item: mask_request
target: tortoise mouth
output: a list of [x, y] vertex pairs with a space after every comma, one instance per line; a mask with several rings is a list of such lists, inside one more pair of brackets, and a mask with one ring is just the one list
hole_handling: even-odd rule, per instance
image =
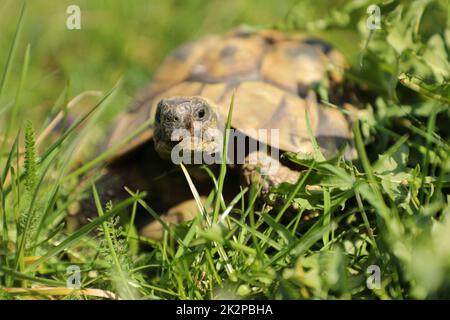
[[201, 140], [191, 137], [191, 139], [185, 139], [176, 141], [166, 140], [157, 140], [155, 144], [155, 148], [161, 158], [172, 161], [175, 164], [182, 162], [186, 164], [204, 164], [203, 159], [207, 156], [213, 156], [220, 150], [220, 146], [215, 139], [203, 139]]

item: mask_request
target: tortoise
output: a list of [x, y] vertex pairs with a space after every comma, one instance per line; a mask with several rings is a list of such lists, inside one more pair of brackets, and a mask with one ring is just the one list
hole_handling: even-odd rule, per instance
[[[175, 146], [182, 144], [179, 137], [173, 138], [176, 130], [191, 133], [195, 131], [207, 137], [206, 130], [217, 129], [222, 132], [228, 115], [231, 99], [234, 94], [234, 108], [231, 121], [231, 125], [239, 135], [246, 137], [246, 146], [250, 140], [259, 142], [267, 148], [246, 150], [238, 161], [230, 165], [233, 169], [227, 177], [227, 184], [224, 193], [225, 198], [233, 196], [239, 191], [239, 185], [260, 181], [263, 185], [261, 193], [263, 199], [269, 193], [270, 188], [283, 182], [296, 183], [301, 170], [272, 155], [286, 152], [311, 153], [313, 149], [306, 121], [309, 115], [309, 125], [322, 151], [328, 156], [335, 154], [347, 143], [346, 157], [353, 158], [351, 120], [339, 110], [323, 106], [314, 89], [319, 85], [326, 85], [330, 100], [340, 104], [349, 102], [342, 92], [344, 70], [347, 64], [341, 53], [323, 41], [273, 30], [248, 30], [240, 28], [223, 35], [207, 36], [181, 46], [168, 56], [157, 71], [152, 81], [138, 96], [127, 111], [116, 123], [105, 145], [109, 147], [123, 140], [149, 119], [154, 119], [153, 123], [119, 150], [109, 161], [102, 183], [102, 197], [107, 199], [128, 197], [122, 186], [148, 191], [150, 202], [158, 212], [172, 212], [171, 207], [180, 208], [180, 204], [186, 202], [190, 208], [192, 195], [185, 178], [171, 160]], [[210, 177], [197, 165], [190, 165], [189, 171], [201, 195], [207, 195], [214, 187]], [[222, 147], [218, 139], [205, 138], [199, 143], [185, 143], [183, 150], [192, 153], [213, 153]], [[259, 135], [256, 129], [274, 130], [279, 133], [277, 141], [270, 135]], [[185, 219], [181, 208], [172, 216], [172, 220]], [[274, 166], [278, 169], [262, 175], [261, 167]], [[244, 150], [245, 146], [237, 145], [238, 150]]]

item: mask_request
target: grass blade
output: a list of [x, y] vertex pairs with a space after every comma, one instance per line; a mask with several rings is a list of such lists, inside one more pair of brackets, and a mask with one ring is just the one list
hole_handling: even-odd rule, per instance
[[59, 244], [48, 251], [39, 259], [28, 266], [25, 271], [29, 272], [49, 259], [72, 245], [77, 243], [80, 238], [86, 235], [95, 229], [105, 221], [117, 215], [134, 202], [141, 199], [137, 197], [133, 197], [123, 201], [117, 205], [110, 211], [106, 213], [101, 217], [97, 218], [88, 224], [84, 226], [68, 237]]
[[225, 132], [223, 148], [222, 157], [222, 162], [220, 168], [220, 172], [218, 181], [218, 185], [214, 211], [213, 218], [213, 222], [217, 222], [219, 215], [221, 200], [224, 183], [227, 168], [228, 154], [228, 148], [230, 136], [231, 122], [233, 111], [234, 106], [235, 94], [233, 93], [230, 104], [227, 120], [225, 128]]

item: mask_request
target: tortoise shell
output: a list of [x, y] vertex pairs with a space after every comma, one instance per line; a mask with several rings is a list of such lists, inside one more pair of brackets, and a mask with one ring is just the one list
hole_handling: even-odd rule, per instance
[[[296, 152], [313, 152], [306, 124], [306, 113], [310, 118], [310, 125], [319, 143], [325, 150], [330, 147], [336, 149], [337, 144], [350, 139], [351, 133], [348, 119], [338, 110], [321, 106], [312, 88], [318, 82], [337, 83], [342, 82], [342, 71], [345, 66], [345, 60], [341, 53], [320, 41], [302, 38], [301, 36], [289, 36], [274, 30], [252, 32], [236, 30], [222, 36], [208, 36], [182, 46], [169, 55], [160, 67], [151, 83], [138, 97], [114, 128], [107, 145], [111, 146], [125, 138], [151, 117], [154, 118], [156, 107], [160, 99], [176, 96], [202, 96], [215, 103], [221, 116], [226, 120], [233, 91], [235, 96], [232, 126], [255, 139], [254, 129], [279, 129], [279, 150]], [[115, 155], [116, 159], [152, 138], [153, 130], [151, 126], [131, 141]], [[269, 145], [271, 141], [261, 141]]]

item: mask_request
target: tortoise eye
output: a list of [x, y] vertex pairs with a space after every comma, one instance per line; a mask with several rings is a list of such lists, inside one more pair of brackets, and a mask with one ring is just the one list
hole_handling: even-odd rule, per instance
[[196, 114], [196, 118], [199, 120], [203, 120], [205, 118], [206, 114], [206, 110], [203, 108], [202, 108], [198, 110]]

